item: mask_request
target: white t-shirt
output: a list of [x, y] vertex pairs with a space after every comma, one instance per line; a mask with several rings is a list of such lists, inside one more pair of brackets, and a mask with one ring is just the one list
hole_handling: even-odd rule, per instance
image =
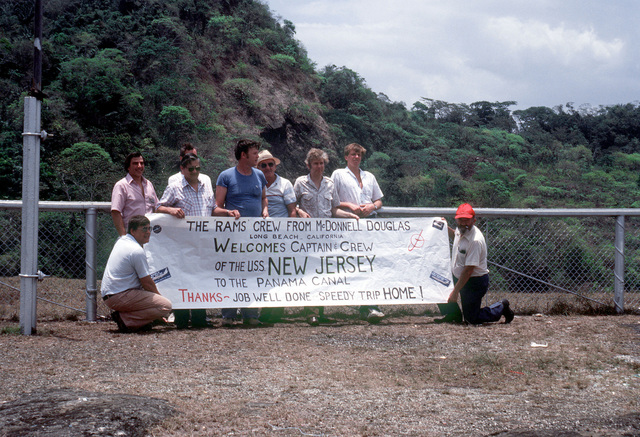
[[289, 212], [286, 206], [296, 202], [296, 196], [294, 192], [293, 186], [289, 180], [281, 177], [276, 174], [276, 180], [271, 185], [266, 188], [266, 194], [268, 201], [269, 217], [289, 217]]
[[132, 235], [128, 233], [117, 240], [108, 259], [101, 285], [101, 293], [103, 297], [107, 295], [116, 294], [134, 288], [141, 288], [140, 278], [142, 278], [150, 275], [147, 259], [143, 248]]
[[487, 266], [487, 246], [483, 235], [477, 227], [473, 226], [470, 230], [462, 234], [456, 228], [452, 252], [452, 274], [459, 279], [465, 266], [475, 266], [471, 276], [476, 277], [483, 276], [489, 272]]

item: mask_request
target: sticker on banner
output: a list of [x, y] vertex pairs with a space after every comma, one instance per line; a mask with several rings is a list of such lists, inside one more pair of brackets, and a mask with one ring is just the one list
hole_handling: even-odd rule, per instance
[[172, 277], [171, 276], [171, 275], [168, 267], [167, 267], [155, 272], [150, 275], [153, 281], [156, 283], [166, 280]]
[[451, 282], [449, 279], [439, 274], [434, 271], [430, 274], [430, 278], [446, 286], [449, 286]]

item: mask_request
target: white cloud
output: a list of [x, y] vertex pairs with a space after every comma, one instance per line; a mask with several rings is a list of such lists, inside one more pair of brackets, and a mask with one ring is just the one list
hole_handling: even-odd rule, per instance
[[532, 20], [523, 21], [515, 17], [490, 18], [486, 26], [486, 32], [495, 35], [496, 39], [512, 52], [524, 51], [525, 56], [540, 56], [546, 59], [549, 55], [563, 65], [572, 65], [578, 62], [582, 63], [601, 62], [617, 62], [623, 52], [624, 42], [617, 38], [610, 41], [605, 41], [597, 36], [593, 28], [582, 31], [565, 27], [564, 23], [558, 27], [553, 27], [546, 23]]
[[269, 0], [270, 7], [295, 24], [298, 38], [307, 49], [310, 57], [320, 68], [329, 64], [348, 67], [361, 75], [375, 92], [382, 92], [395, 101], [404, 101], [409, 106], [421, 97], [468, 103], [480, 100], [498, 101], [517, 100], [520, 107], [551, 106], [568, 102], [600, 104], [624, 103], [640, 99], [640, 53], [635, 49], [640, 43], [640, 31], [635, 22], [637, 3], [624, 1], [604, 2], [597, 0], [539, 0], [534, 2], [522, 0], [443, 1], [439, 0], [406, 0], [402, 2], [387, 0]]

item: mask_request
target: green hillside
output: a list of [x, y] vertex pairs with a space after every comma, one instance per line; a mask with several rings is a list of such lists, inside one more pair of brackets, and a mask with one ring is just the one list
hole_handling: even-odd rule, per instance
[[[310, 147], [324, 147], [332, 158], [328, 171], [343, 165], [341, 149], [350, 142], [358, 142], [370, 150], [363, 166], [375, 173], [385, 194], [386, 206], [454, 206], [462, 200], [484, 207], [635, 207], [640, 196], [638, 172], [640, 165], [640, 107], [637, 102], [618, 106], [574, 108], [571, 104], [511, 111], [516, 102], [481, 102], [458, 104], [426, 99], [406, 105], [374, 92], [357, 73], [345, 67], [313, 65], [301, 43], [295, 39], [295, 25], [285, 19], [275, 18], [266, 4], [253, 0], [47, 0], [44, 15], [43, 128], [55, 136], [42, 144], [41, 198], [49, 200], [109, 200], [112, 183], [124, 174], [121, 164], [128, 151], [141, 150], [149, 163], [147, 174], [161, 193], [168, 175], [175, 172], [179, 144], [187, 140], [197, 145], [207, 174], [215, 178], [220, 171], [234, 163], [230, 152], [236, 139], [247, 137], [258, 139], [284, 162], [279, 172], [292, 179], [306, 172], [302, 159]], [[0, 11], [0, 198], [17, 199], [21, 194], [22, 104], [31, 82], [33, 5], [23, 0], [3, 0]]]

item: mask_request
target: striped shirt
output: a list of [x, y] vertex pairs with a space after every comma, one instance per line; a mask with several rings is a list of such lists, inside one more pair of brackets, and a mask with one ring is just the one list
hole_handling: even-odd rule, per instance
[[202, 181], [201, 176], [198, 177], [198, 189], [197, 191], [189, 184], [184, 176], [176, 182], [173, 182], [167, 186], [159, 203], [158, 206], [163, 206], [181, 208], [187, 216], [211, 216], [212, 212], [216, 208], [214, 195], [210, 185], [205, 185]]

